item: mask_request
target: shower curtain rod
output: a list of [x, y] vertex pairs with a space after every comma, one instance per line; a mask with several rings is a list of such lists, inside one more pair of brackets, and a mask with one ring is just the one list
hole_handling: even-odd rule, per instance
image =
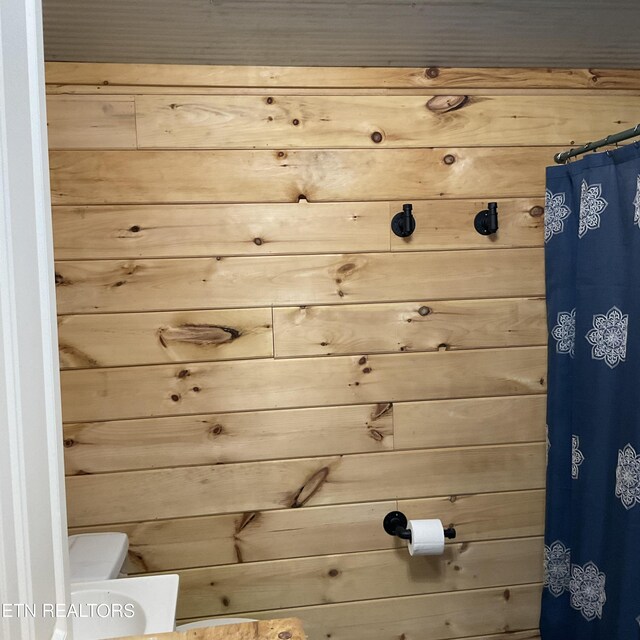
[[640, 123], [633, 128], [614, 134], [610, 135], [603, 139], [594, 142], [590, 142], [580, 147], [556, 154], [554, 157], [555, 163], [562, 164], [571, 158], [590, 151], [593, 151], [601, 147], [620, 142], [640, 135]]

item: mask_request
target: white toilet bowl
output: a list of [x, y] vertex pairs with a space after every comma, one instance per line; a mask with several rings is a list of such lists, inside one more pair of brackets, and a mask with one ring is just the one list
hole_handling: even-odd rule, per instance
[[[128, 551], [128, 536], [123, 533], [94, 533], [90, 534], [80, 534], [69, 537], [70, 577], [72, 583], [100, 581], [114, 579], [124, 575], [121, 573]], [[237, 618], [219, 618], [203, 620], [178, 626], [176, 630], [181, 631], [197, 628], [255, 621], [251, 619]]]

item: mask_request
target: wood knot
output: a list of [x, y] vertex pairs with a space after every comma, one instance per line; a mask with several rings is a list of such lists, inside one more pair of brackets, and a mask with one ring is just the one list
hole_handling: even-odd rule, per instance
[[456, 159], [454, 155], [452, 154], [448, 154], [444, 156], [443, 161], [446, 165], [451, 165], [455, 163]]
[[283, 631], [279, 633], [278, 634], [278, 638], [281, 640], [289, 640], [293, 637], [292, 636], [291, 632], [287, 631]]
[[266, 103], [270, 105], [274, 103], [274, 98], [272, 97], [267, 97], [266, 99]]
[[299, 119], [296, 118], [292, 120], [293, 127], [294, 126], [298, 126], [300, 123]]
[[371, 134], [371, 138], [374, 143], [378, 144], [382, 141], [383, 137], [381, 133], [377, 131], [376, 131]]
[[503, 593], [503, 596], [506, 602], [507, 601], [510, 599], [511, 594], [509, 589], [505, 589]]
[[338, 273], [343, 275], [351, 272], [356, 268], [356, 264], [354, 263], [345, 263], [338, 268]]
[[544, 213], [544, 208], [541, 206], [533, 206], [529, 211], [529, 215], [533, 217], [539, 217], [543, 215]]
[[424, 317], [429, 315], [432, 311], [428, 306], [421, 306], [418, 310], [419, 315]]
[[130, 233], [131, 232], [134, 233], [138, 233], [141, 229], [139, 225], [134, 225], [129, 228]]
[[340, 575], [340, 571], [337, 569], [333, 568], [328, 571], [328, 576], [331, 577], [336, 577]]
[[309, 478], [296, 493], [293, 497], [290, 504], [290, 508], [298, 508], [304, 506], [320, 489], [326, 480], [329, 474], [329, 467], [323, 467], [313, 474]]
[[178, 378], [182, 379], [189, 376], [190, 375], [190, 371], [187, 369], [182, 369], [184, 370], [180, 370], [177, 375]]
[[359, 365], [363, 365], [367, 363], [367, 359], [366, 356], [362, 356], [359, 360], [358, 363]]
[[212, 426], [208, 430], [210, 435], [216, 436], [220, 435], [224, 433], [224, 427], [220, 424], [216, 424]]
[[196, 386], [195, 385], [192, 389], [193, 392], [198, 393], [199, 393], [201, 389], [199, 388], [201, 387]]
[[440, 73], [439, 69], [436, 67], [428, 67], [425, 72], [425, 76], [431, 79], [434, 79], [438, 77]]
[[468, 101], [468, 95], [456, 95], [446, 96], [442, 95], [433, 97], [426, 103], [426, 107], [433, 112], [442, 114], [459, 109], [465, 105]]
[[281, 151], [280, 150], [277, 154], [277, 157], [280, 158], [285, 158], [286, 156], [285, 152]]
[[440, 343], [437, 348], [438, 351], [446, 351], [449, 349], [449, 345], [446, 343]]
[[180, 399], [180, 395], [178, 394], [172, 394], [171, 396], [171, 400], [175, 402], [178, 402]]
[[384, 434], [378, 430], [376, 429], [370, 428], [368, 431], [370, 437], [375, 440], [379, 442], [383, 441], [384, 439]]
[[63, 440], [63, 444], [65, 448], [69, 448], [74, 446], [75, 442], [72, 438], [67, 438]]
[[230, 601], [228, 597], [224, 596], [221, 598], [221, 602], [224, 607], [229, 607], [230, 603]]
[[365, 374], [368, 374], [372, 372], [372, 368], [370, 367], [366, 367], [361, 371]]
[[70, 283], [67, 279], [66, 281], [65, 277], [61, 274], [57, 272], [55, 274], [55, 282], [56, 286], [60, 286], [70, 284]]
[[263, 240], [261, 238], [257, 237], [252, 241], [258, 246], [260, 246], [263, 244]]

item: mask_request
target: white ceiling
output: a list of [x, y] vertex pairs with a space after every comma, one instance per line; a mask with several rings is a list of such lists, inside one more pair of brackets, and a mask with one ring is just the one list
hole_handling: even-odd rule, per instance
[[213, 64], [332, 66], [472, 66], [640, 67], [640, 0], [236, 0], [44, 0], [45, 52], [47, 60]]

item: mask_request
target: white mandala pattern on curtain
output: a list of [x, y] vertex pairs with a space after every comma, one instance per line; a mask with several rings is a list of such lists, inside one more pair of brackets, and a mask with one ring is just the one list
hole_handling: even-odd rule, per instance
[[640, 227], [640, 174], [637, 177], [636, 189], [636, 193], [633, 201], [634, 209], [634, 223]]
[[569, 586], [571, 607], [581, 612], [582, 616], [588, 621], [602, 617], [602, 612], [606, 599], [605, 585], [606, 577], [593, 562], [588, 562], [584, 566], [576, 565], [572, 565]]
[[562, 233], [564, 229], [564, 220], [570, 215], [571, 211], [569, 207], [565, 204], [566, 194], [562, 192], [555, 194], [547, 189], [545, 195], [545, 213], [544, 222], [545, 242], [549, 241], [553, 235]]
[[544, 586], [556, 597], [562, 595], [569, 587], [569, 583], [571, 574], [570, 551], [561, 541], [557, 540], [550, 545], [544, 547]]
[[581, 188], [578, 235], [580, 239], [590, 230], [599, 228], [600, 224], [600, 215], [606, 208], [608, 204], [607, 200], [601, 197], [602, 188], [601, 184], [594, 184], [590, 185], [583, 179]]
[[640, 457], [629, 442], [623, 449], [618, 451], [618, 460], [616, 470], [616, 481], [615, 494], [621, 501], [625, 509], [629, 510], [640, 502]]
[[575, 308], [570, 311], [562, 311], [557, 314], [557, 323], [553, 328], [551, 332], [552, 337], [556, 340], [556, 352], [560, 354], [568, 354], [574, 358], [575, 346], [576, 310]]
[[572, 462], [571, 475], [573, 479], [579, 479], [579, 469], [580, 465], [584, 462], [585, 458], [579, 447], [579, 437], [575, 435], [572, 435]]
[[593, 319], [593, 328], [586, 334], [586, 338], [592, 346], [592, 359], [603, 360], [612, 369], [620, 363], [625, 361], [626, 355], [628, 324], [628, 315], [622, 314], [621, 310], [614, 306], [605, 314], [594, 314]]

